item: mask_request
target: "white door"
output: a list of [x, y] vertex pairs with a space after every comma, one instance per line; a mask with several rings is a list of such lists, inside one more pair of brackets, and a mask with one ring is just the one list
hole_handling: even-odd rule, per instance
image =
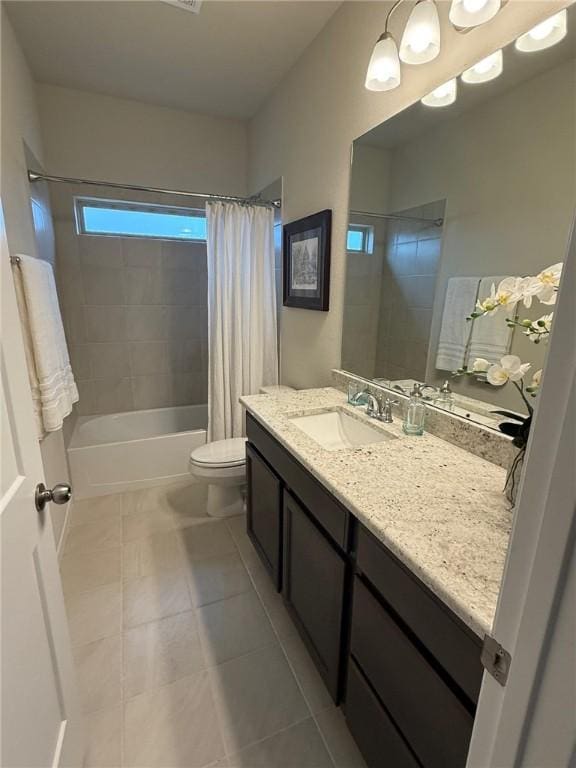
[[83, 737], [81, 712], [76, 692], [71, 650], [52, 528], [48, 508], [40, 515], [35, 509], [34, 496], [36, 485], [43, 480], [43, 469], [33, 416], [32, 403], [5, 230], [3, 213], [0, 201], [1, 334], [0, 359], [0, 526], [1, 572], [1, 728], [0, 764], [4, 768], [51, 768], [57, 766], [81, 767], [83, 760]]

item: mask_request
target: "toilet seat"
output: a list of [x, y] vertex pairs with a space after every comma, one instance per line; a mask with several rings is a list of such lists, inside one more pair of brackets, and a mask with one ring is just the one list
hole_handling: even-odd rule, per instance
[[246, 438], [234, 438], [211, 442], [199, 447], [192, 451], [190, 458], [190, 463], [199, 468], [207, 469], [211, 468], [218, 469], [241, 467], [245, 466], [246, 456], [245, 452]]

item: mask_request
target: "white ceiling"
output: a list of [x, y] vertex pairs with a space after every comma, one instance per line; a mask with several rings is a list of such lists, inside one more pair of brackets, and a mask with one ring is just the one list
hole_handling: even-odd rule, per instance
[[162, 2], [144, 1], [41, 0], [28, 2], [6, 2], [6, 7], [34, 76], [39, 81], [212, 115], [247, 118], [252, 115], [323, 27], [339, 6], [341, 2], [299, 0], [295, 1], [205, 0], [198, 15]]

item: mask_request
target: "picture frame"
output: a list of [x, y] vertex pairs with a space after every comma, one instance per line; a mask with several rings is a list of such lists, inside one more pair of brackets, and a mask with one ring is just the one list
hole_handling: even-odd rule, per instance
[[322, 311], [329, 311], [329, 303], [332, 211], [328, 209], [287, 224], [283, 228], [283, 306]]

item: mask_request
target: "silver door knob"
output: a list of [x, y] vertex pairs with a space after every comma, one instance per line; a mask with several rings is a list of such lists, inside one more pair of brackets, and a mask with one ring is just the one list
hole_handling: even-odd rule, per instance
[[35, 505], [38, 512], [42, 512], [49, 501], [59, 505], [65, 504], [69, 502], [72, 496], [72, 489], [70, 485], [65, 483], [58, 483], [51, 490], [46, 488], [43, 483], [39, 483], [36, 488], [35, 497]]

